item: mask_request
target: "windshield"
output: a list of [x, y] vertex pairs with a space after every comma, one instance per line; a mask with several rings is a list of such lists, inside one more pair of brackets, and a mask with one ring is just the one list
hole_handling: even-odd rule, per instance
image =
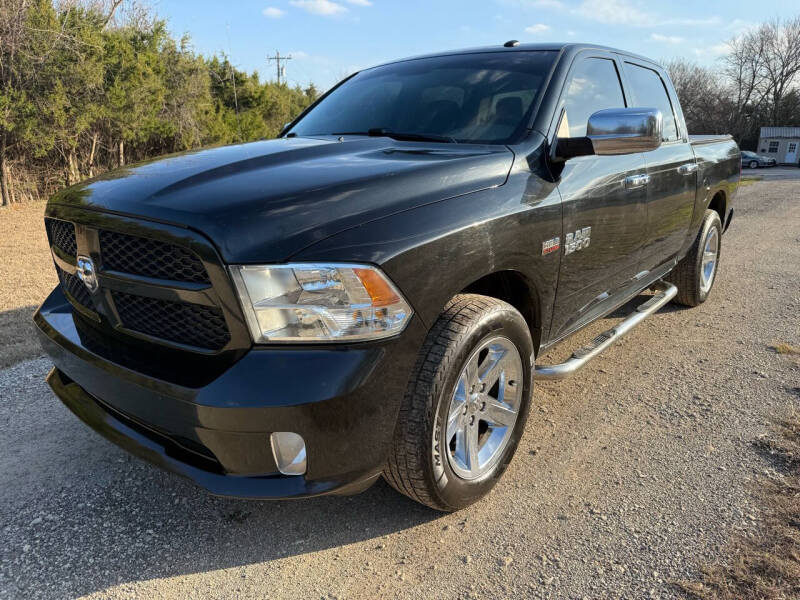
[[386, 135], [401, 134], [410, 139], [428, 137], [436, 141], [452, 141], [468, 143], [507, 144], [526, 128], [538, 93], [556, 55], [553, 51], [509, 52], [468, 54], [418, 59], [395, 63], [366, 70], [357, 74], [334, 90], [287, 132], [300, 136], [356, 134]]

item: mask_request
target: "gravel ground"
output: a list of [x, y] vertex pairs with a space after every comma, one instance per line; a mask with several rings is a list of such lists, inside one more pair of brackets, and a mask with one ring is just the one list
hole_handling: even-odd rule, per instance
[[754, 169], [744, 168], [742, 171], [742, 177], [761, 177], [764, 181], [787, 180], [795, 180], [800, 179], [800, 169], [795, 166], [775, 166], [777, 167], [760, 168]]
[[[752, 500], [754, 478], [770, 467], [750, 443], [777, 419], [800, 407], [800, 368], [795, 357], [776, 354], [768, 346], [779, 341], [799, 346], [800, 181], [758, 182], [741, 190], [734, 224], [724, 239], [720, 274], [710, 301], [697, 309], [665, 308], [569, 381], [538, 384], [526, 434], [502, 482], [486, 500], [459, 513], [442, 517], [396, 494], [381, 482], [360, 496], [266, 503], [213, 498], [177, 477], [133, 459], [83, 426], [50, 393], [42, 380], [49, 367], [46, 359], [32, 359], [0, 372], [0, 597], [190, 598], [467, 598], [471, 597], [592, 598], [673, 598], [681, 594], [670, 582], [695, 576], [702, 562], [724, 558], [726, 541], [757, 529], [761, 513]], [[574, 346], [610, 325], [607, 319], [544, 357], [548, 363], [568, 354]]]

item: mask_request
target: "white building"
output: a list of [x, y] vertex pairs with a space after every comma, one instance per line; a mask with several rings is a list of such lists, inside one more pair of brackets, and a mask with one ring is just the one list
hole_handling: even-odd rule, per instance
[[800, 160], [800, 127], [761, 127], [757, 153], [770, 157], [775, 158], [778, 164], [790, 164], [797, 165]]

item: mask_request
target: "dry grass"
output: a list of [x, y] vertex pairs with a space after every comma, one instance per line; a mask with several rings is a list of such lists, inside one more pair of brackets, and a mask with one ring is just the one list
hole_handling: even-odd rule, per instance
[[0, 210], [0, 368], [37, 355], [41, 353], [31, 318], [36, 309], [57, 283], [55, 272], [49, 251], [43, 221], [44, 202], [16, 204]]
[[784, 342], [779, 342], [774, 344], [770, 345], [770, 347], [774, 352], [778, 354], [791, 355], [800, 355], [800, 348]]
[[700, 582], [683, 582], [679, 585], [691, 597], [703, 600], [784, 600], [800, 598], [800, 417], [794, 417], [780, 425], [775, 437], [759, 439], [755, 445], [775, 463], [776, 475], [761, 480], [758, 492], [762, 497], [764, 509], [762, 528], [752, 537], [738, 539], [731, 543], [730, 558], [726, 563], [704, 567]]
[[743, 176], [740, 181], [740, 186], [747, 186], [763, 180], [763, 177], [759, 176]]

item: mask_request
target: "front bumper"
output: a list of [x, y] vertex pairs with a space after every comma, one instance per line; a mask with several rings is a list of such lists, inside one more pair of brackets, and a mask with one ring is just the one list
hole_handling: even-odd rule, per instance
[[[56, 366], [47, 379], [52, 389], [70, 410], [100, 434], [135, 455], [188, 478], [214, 494], [239, 497], [284, 498], [356, 492], [372, 483], [379, 475], [387, 456], [405, 389], [425, 331], [415, 316], [402, 335], [387, 341], [340, 346], [268, 347], [251, 349], [220, 374], [197, 388], [160, 379], [102, 357], [88, 348], [72, 308], [57, 287], [33, 316], [42, 346]], [[279, 473], [270, 448], [270, 434], [275, 431], [291, 431], [300, 434], [306, 442], [308, 468], [305, 476], [286, 476]]]

